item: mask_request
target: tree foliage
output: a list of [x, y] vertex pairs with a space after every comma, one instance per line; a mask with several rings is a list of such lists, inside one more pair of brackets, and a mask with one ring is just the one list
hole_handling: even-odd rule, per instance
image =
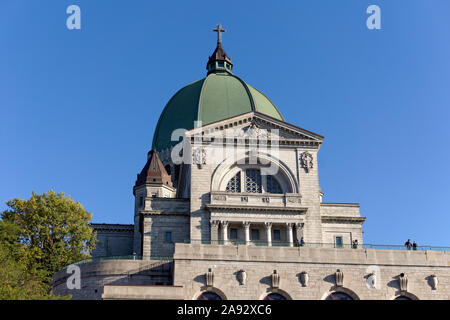
[[8, 266], [0, 271], [0, 298], [23, 299], [27, 296], [45, 298], [50, 286], [52, 275], [59, 270], [70, 264], [90, 257], [90, 253], [94, 247], [96, 238], [95, 234], [90, 226], [91, 214], [84, 209], [82, 205], [61, 193], [50, 191], [40, 195], [33, 192], [31, 199], [25, 200], [17, 198], [7, 201], [8, 209], [1, 214], [0, 259], [2, 266]]
[[15, 241], [19, 233], [19, 228], [15, 225], [0, 221], [0, 299], [45, 299], [49, 297], [47, 287], [43, 281], [45, 274], [41, 271], [36, 270], [28, 261], [28, 255], [26, 246]]

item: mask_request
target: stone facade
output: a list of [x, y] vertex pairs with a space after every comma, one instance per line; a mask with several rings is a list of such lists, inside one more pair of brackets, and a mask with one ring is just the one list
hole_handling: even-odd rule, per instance
[[[134, 255], [140, 260], [124, 260], [96, 261], [80, 264], [83, 285], [81, 290], [69, 290], [65, 284], [68, 276], [64, 269], [54, 276], [54, 289], [59, 294], [73, 294], [73, 299], [195, 299], [205, 292], [214, 293], [223, 299], [263, 299], [272, 292], [288, 299], [325, 299], [332, 293], [340, 292], [353, 299], [450, 299], [450, 257], [447, 252], [363, 249], [362, 225], [366, 219], [360, 215], [360, 204], [322, 202], [323, 193], [319, 185], [317, 156], [323, 137], [255, 112], [187, 131], [182, 144], [185, 163], [178, 167], [176, 178], [171, 177], [174, 187], [151, 182], [135, 187], [135, 226], [117, 225], [93, 225], [98, 232], [99, 244], [93, 256]], [[278, 150], [252, 150], [252, 138], [245, 133], [255, 127], [267, 131], [277, 130]], [[277, 192], [270, 192], [269, 177], [263, 175], [253, 188], [260, 188], [260, 192], [248, 192], [247, 170], [265, 170], [272, 166], [278, 170], [270, 175], [277, 180]], [[243, 131], [242, 140], [232, 142], [232, 155], [217, 161], [217, 154], [223, 150], [223, 142], [216, 137], [230, 129]], [[166, 155], [162, 160], [164, 167], [173, 168], [177, 165]], [[358, 247], [351, 247], [354, 240], [358, 240]], [[214, 132], [216, 140], [207, 136]], [[186, 158], [194, 159], [191, 164]]]
[[147, 286], [154, 286], [171, 285], [173, 282], [172, 273], [173, 275], [173, 263], [169, 261], [132, 260], [131, 258], [118, 260], [114, 259], [108, 260], [92, 261], [78, 264], [81, 276], [80, 289], [69, 289], [67, 282], [72, 274], [65, 268], [57, 272], [53, 277], [52, 285], [54, 294], [59, 295], [72, 295], [72, 299], [77, 300], [97, 300], [102, 299], [105, 286], [109, 285], [122, 286], [134, 285]]
[[[177, 177], [172, 177], [173, 187], [147, 179], [145, 184], [136, 185], [134, 189], [135, 199], [135, 215], [133, 249], [126, 254], [136, 253], [141, 256], [169, 256], [173, 254], [173, 242], [211, 243], [228, 242], [265, 243], [270, 246], [284, 243], [290, 247], [302, 240], [307, 243], [350, 246], [355, 239], [362, 245], [362, 224], [366, 218], [360, 217], [359, 204], [322, 204], [322, 191], [319, 185], [317, 155], [324, 137], [256, 112], [250, 113], [187, 131], [181, 144], [184, 164], [176, 169], [170, 169]], [[247, 192], [246, 177], [248, 170], [261, 171], [259, 192]], [[164, 168], [176, 168], [169, 151], [163, 151], [164, 156], [153, 162], [158, 163], [163, 175], [168, 176]], [[238, 192], [226, 191], [229, 182], [236, 174], [240, 174]], [[269, 177], [280, 188], [274, 193], [270, 191]], [[261, 147], [261, 141], [266, 143], [266, 147]], [[234, 140], [226, 142], [230, 135]], [[149, 175], [158, 178], [149, 170]], [[272, 172], [263, 175], [264, 170]]]
[[134, 239], [133, 225], [113, 224], [90, 224], [93, 228], [97, 235], [96, 247], [92, 253], [92, 256], [97, 257], [124, 256], [132, 254], [133, 243]]
[[[98, 243], [93, 255], [93, 261], [80, 263], [82, 288], [74, 291], [67, 288], [68, 275], [66, 268], [55, 274], [53, 286], [56, 294], [73, 294], [73, 299], [196, 299], [206, 291], [223, 299], [263, 299], [270, 293], [286, 299], [326, 299], [330, 294], [339, 292], [351, 299], [394, 299], [400, 297], [412, 299], [450, 299], [450, 262], [448, 253], [433, 251], [401, 251], [364, 249], [362, 227], [366, 217], [361, 217], [359, 203], [322, 203], [323, 193], [319, 183], [319, 153], [324, 137], [286, 122], [271, 101], [261, 93], [232, 74], [229, 68], [217, 70], [209, 63], [209, 79], [191, 84], [178, 92], [168, 105], [181, 114], [172, 118], [165, 108], [158, 123], [153, 144], [166, 150], [151, 150], [133, 188], [135, 198], [134, 225], [93, 225], [98, 235]], [[182, 134], [182, 141], [175, 145], [168, 143], [168, 127], [185, 122], [184, 116], [195, 116], [194, 124]], [[121, 255], [121, 259], [103, 260], [99, 257]], [[200, 114], [210, 121], [203, 125], [199, 121]], [[208, 90], [209, 106], [201, 98]], [[205, 83], [217, 83], [209, 91]]]
[[[309, 300], [324, 300], [331, 292], [343, 292], [355, 299], [375, 299], [390, 300], [402, 295], [414, 299], [450, 299], [450, 256], [447, 252], [425, 251], [398, 251], [390, 250], [331, 248], [311, 248], [307, 247], [291, 248], [257, 247], [253, 246], [185, 245], [179, 244], [174, 257], [175, 262], [174, 285], [183, 288], [185, 299], [195, 299], [203, 291], [216, 291], [228, 299], [240, 299], [261, 300], [270, 292], [277, 292], [288, 299]], [[209, 267], [214, 273], [214, 288], [206, 288], [204, 275]], [[407, 290], [401, 292], [398, 281], [400, 273], [405, 273], [408, 280]], [[279, 288], [273, 288], [271, 281], [272, 270], [277, 270], [280, 280]], [[245, 270], [248, 282], [242, 286], [236, 278], [239, 270]], [[338, 269], [343, 273], [343, 283], [341, 287], [336, 284], [335, 274]], [[434, 274], [439, 280], [438, 289], [433, 289], [431, 278]], [[301, 280], [303, 271], [309, 275], [308, 285], [304, 285]], [[375, 285], [369, 283], [372, 271], [375, 275]]]
[[[261, 300], [271, 293], [278, 293], [287, 299], [304, 300], [322, 300], [334, 292], [343, 292], [355, 299], [372, 299], [391, 300], [401, 296], [411, 299], [450, 299], [450, 256], [448, 252], [428, 251], [410, 251], [336, 248], [311, 248], [307, 247], [287, 248], [263, 247], [243, 245], [227, 245], [176, 244], [173, 262], [161, 261], [144, 261], [116, 260], [89, 262], [81, 265], [82, 283], [82, 290], [69, 290], [65, 284], [68, 275], [65, 269], [55, 274], [54, 291], [61, 295], [72, 294], [74, 299], [196, 299], [202, 292], [214, 292], [224, 299], [238, 299]], [[406, 290], [401, 289], [399, 279], [402, 273], [407, 280]], [[275, 288], [272, 282], [272, 275], [275, 269], [279, 277], [279, 283]], [[213, 283], [207, 286], [206, 274], [210, 268], [213, 275]], [[342, 273], [342, 284], [338, 283], [336, 277], [337, 269]], [[240, 271], [246, 272], [246, 282], [242, 283]], [[437, 280], [437, 287], [433, 286], [433, 275]], [[306, 272], [308, 279], [306, 284], [303, 276]]]

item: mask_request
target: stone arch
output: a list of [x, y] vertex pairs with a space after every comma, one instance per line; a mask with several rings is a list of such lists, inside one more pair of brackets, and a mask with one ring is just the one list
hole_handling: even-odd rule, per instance
[[268, 295], [273, 294], [278, 294], [282, 296], [288, 300], [293, 300], [291, 296], [284, 290], [278, 288], [276, 289], [272, 288], [274, 289], [268, 289], [267, 291], [260, 295], [259, 300], [264, 300]]
[[344, 287], [334, 287], [324, 294], [320, 300], [325, 300], [330, 294], [335, 293], [343, 293], [347, 295], [353, 299], [354, 300], [360, 300], [359, 296], [353, 291], [351, 289]]
[[399, 292], [401, 293], [394, 295], [396, 296], [393, 296], [391, 300], [395, 300], [400, 297], [405, 297], [411, 300], [420, 300], [417, 296], [409, 292]]
[[222, 292], [219, 288], [213, 287], [204, 287], [199, 291], [195, 293], [192, 299], [193, 300], [197, 300], [200, 296], [200, 295], [204, 293], [209, 292], [216, 294], [223, 300], [227, 300], [227, 298], [223, 291]]
[[[248, 152], [234, 160], [234, 156], [225, 159], [217, 166], [212, 175], [211, 180], [211, 191], [221, 191], [225, 190], [225, 187], [229, 180], [239, 171], [241, 167], [255, 168], [264, 166], [256, 164], [244, 164], [249, 157]], [[278, 172], [275, 176], [282, 188], [285, 193], [299, 193], [299, 186], [294, 174], [284, 162], [268, 154], [259, 153], [255, 156], [258, 160], [262, 160], [267, 163], [278, 168]]]

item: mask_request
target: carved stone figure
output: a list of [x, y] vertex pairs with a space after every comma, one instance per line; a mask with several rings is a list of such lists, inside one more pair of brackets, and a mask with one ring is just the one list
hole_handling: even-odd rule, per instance
[[278, 273], [277, 274], [277, 270], [274, 270], [271, 276], [272, 284], [272, 288], [274, 288], [274, 289], [279, 287], [280, 279], [280, 277]]
[[301, 167], [305, 169], [307, 173], [308, 171], [309, 173], [309, 169], [313, 168], [313, 155], [308, 152], [303, 152], [300, 156], [301, 163]]
[[343, 286], [344, 275], [342, 271], [339, 270], [341, 269], [337, 269], [337, 271], [335, 273], [335, 278], [336, 286], [341, 287]]
[[308, 286], [309, 278], [309, 274], [305, 271], [304, 271], [300, 273], [300, 280], [303, 287], [307, 287]]
[[435, 276], [434, 274], [430, 276], [431, 284], [433, 290], [436, 290], [437, 288], [438, 283], [438, 279], [436, 275]]
[[206, 164], [206, 152], [205, 148], [201, 147], [195, 148], [192, 155], [193, 159], [193, 163], [198, 165], [200, 167], [204, 164]]
[[247, 274], [245, 270], [239, 270], [237, 273], [237, 278], [240, 285], [245, 285], [246, 283], [247, 278]]
[[366, 282], [368, 287], [372, 289], [376, 288], [376, 274], [377, 273], [373, 272], [367, 276], [367, 278]]
[[398, 278], [399, 286], [399, 287], [402, 292], [407, 292], [408, 280], [407, 276], [403, 273], [401, 273]]
[[209, 287], [213, 287], [214, 277], [214, 273], [211, 268], [209, 268], [207, 273], [205, 274], [206, 282], [206, 286]]

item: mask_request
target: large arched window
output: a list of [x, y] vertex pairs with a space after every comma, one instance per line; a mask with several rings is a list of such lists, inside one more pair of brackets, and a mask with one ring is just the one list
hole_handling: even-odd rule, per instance
[[324, 300], [353, 300], [353, 298], [349, 295], [345, 293], [341, 292], [334, 292], [327, 296], [328, 297]]
[[262, 183], [261, 174], [259, 169], [247, 169], [245, 172], [246, 179], [245, 180], [245, 192], [252, 193], [261, 193], [262, 191]]
[[241, 192], [241, 172], [239, 172], [232, 178], [231, 178], [227, 185], [226, 190], [226, 191], [231, 192]]
[[280, 185], [276, 179], [272, 176], [267, 176], [267, 192], [272, 193], [279, 194], [283, 193]]
[[197, 300], [222, 300], [222, 298], [217, 294], [213, 292], [203, 292], [198, 296]]
[[260, 169], [249, 168], [245, 170], [239, 171], [229, 180], [226, 187], [226, 191], [236, 193], [243, 191], [247, 193], [260, 193], [264, 192], [269, 193], [280, 194], [284, 193], [277, 179], [273, 176], [268, 175], [262, 177]]

